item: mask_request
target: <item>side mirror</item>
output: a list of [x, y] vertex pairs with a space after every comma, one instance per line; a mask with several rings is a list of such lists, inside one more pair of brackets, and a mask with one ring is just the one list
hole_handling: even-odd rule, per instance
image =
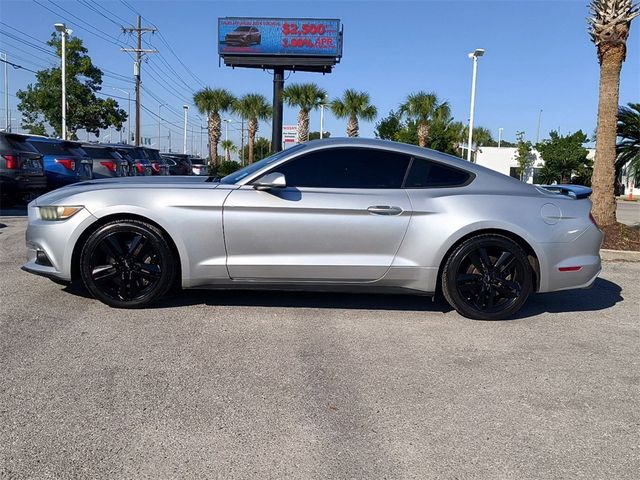
[[285, 188], [286, 186], [286, 180], [284, 175], [280, 173], [276, 172], [272, 172], [260, 178], [253, 183], [254, 189], [262, 191], [267, 191], [272, 189]]

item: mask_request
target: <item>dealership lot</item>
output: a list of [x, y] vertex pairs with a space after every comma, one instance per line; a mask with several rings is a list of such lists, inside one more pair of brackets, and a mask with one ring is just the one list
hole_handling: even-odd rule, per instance
[[48, 280], [22, 272], [26, 218], [19, 216], [0, 216], [1, 311], [0, 320], [0, 477], [184, 478], [188, 477], [229, 478], [636, 478], [640, 465], [637, 434], [640, 423], [640, 281], [640, 263], [608, 262], [593, 289], [533, 296], [515, 321], [485, 322], [465, 320], [440, 302], [409, 296], [241, 292], [187, 292], [161, 302], [156, 308], [139, 311], [115, 310]]

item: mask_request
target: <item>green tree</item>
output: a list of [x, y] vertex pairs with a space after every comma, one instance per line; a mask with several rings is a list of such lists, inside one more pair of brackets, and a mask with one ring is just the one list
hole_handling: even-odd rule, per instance
[[359, 134], [359, 119], [367, 121], [373, 121], [377, 114], [377, 110], [375, 106], [370, 103], [370, 98], [369, 94], [365, 92], [361, 92], [351, 89], [346, 89], [341, 98], [334, 99], [331, 103], [331, 109], [334, 115], [338, 118], [344, 118], [348, 119], [346, 133], [348, 137], [357, 137]]
[[421, 91], [416, 93], [408, 95], [406, 100], [400, 107], [399, 111], [400, 115], [416, 122], [417, 124], [418, 145], [426, 148], [429, 135], [429, 129], [431, 124], [438, 121], [447, 123], [450, 118], [450, 108], [447, 102], [440, 102], [436, 94], [432, 92], [428, 93]]
[[[314, 131], [309, 133], [309, 140], [315, 140], [320, 139], [320, 132], [318, 131]], [[331, 134], [330, 132], [326, 131], [324, 132], [323, 133], [323, 139], [330, 138]]]
[[223, 177], [232, 173], [240, 169], [241, 165], [238, 162], [225, 160], [225, 161], [220, 162], [217, 168], [216, 173], [218, 177]]
[[626, 164], [628, 176], [635, 179], [635, 185], [640, 179], [640, 103], [630, 103], [626, 106], [620, 106], [618, 113], [617, 130], [618, 142], [616, 147], [617, 151], [616, 169], [618, 173]]
[[590, 167], [591, 162], [587, 159], [588, 151], [582, 145], [588, 141], [588, 137], [580, 130], [574, 133], [564, 136], [555, 131], [551, 131], [548, 139], [536, 145], [536, 149], [540, 152], [541, 156], [545, 163], [543, 170], [545, 181], [552, 179], [561, 183], [570, 183], [575, 175], [584, 177], [585, 173]]
[[268, 120], [272, 115], [272, 108], [267, 99], [261, 94], [250, 93], [243, 96], [234, 102], [233, 109], [239, 115], [248, 120], [248, 159], [249, 163], [254, 163], [254, 153], [255, 137], [259, 127], [259, 120]]
[[[271, 154], [271, 141], [264, 137], [260, 137], [256, 139], [254, 147], [254, 161], [257, 161], [267, 157]], [[243, 153], [243, 158], [248, 158], [249, 150], [249, 146], [248, 144], [244, 146]]]
[[220, 113], [225, 112], [230, 110], [235, 102], [235, 98], [231, 93], [224, 89], [218, 88], [214, 89], [207, 87], [194, 94], [193, 99], [195, 105], [200, 113], [207, 115], [207, 125], [209, 144], [209, 164], [215, 167], [218, 165], [218, 145], [221, 134], [221, 120]]
[[314, 83], [305, 83], [301, 84], [291, 84], [283, 90], [283, 98], [290, 107], [299, 107], [298, 120], [297, 142], [306, 142], [309, 138], [309, 115], [310, 111], [315, 110], [324, 102], [327, 95], [326, 91]]
[[592, 0], [590, 4], [589, 31], [591, 39], [596, 47], [600, 70], [599, 95], [595, 161], [592, 180], [593, 193], [591, 198], [593, 202], [593, 214], [599, 225], [607, 226], [616, 223], [616, 202], [614, 194], [617, 121], [621, 66], [626, 56], [626, 44], [632, 20], [640, 14], [640, 6], [629, 0]]
[[[516, 133], [516, 160], [518, 164], [517, 171], [520, 180], [524, 180], [523, 175], [534, 165], [535, 157], [532, 153], [532, 143], [524, 139], [524, 132], [521, 131]], [[548, 184], [552, 182], [544, 182]]]
[[[126, 112], [118, 107], [118, 103], [112, 98], [99, 98], [95, 95], [101, 90], [102, 80], [102, 71], [94, 65], [81, 39], [77, 37], [69, 37], [66, 43], [66, 91], [67, 109], [66, 122], [68, 139], [75, 139], [77, 130], [82, 129], [99, 136], [100, 129], [106, 129], [113, 125], [119, 132], [127, 118]], [[20, 102], [17, 107], [23, 114], [22, 127], [34, 134], [46, 134], [46, 124], [52, 127], [56, 136], [62, 136], [61, 92], [62, 79], [61, 68], [57, 66], [36, 72], [36, 82], [17, 92]], [[47, 44], [55, 49], [59, 58], [61, 55], [61, 39], [53, 33]]]
[[232, 140], [223, 140], [220, 144], [222, 148], [225, 153], [225, 160], [228, 162], [232, 161], [231, 160], [231, 154], [232, 152], [236, 152], [238, 150]]

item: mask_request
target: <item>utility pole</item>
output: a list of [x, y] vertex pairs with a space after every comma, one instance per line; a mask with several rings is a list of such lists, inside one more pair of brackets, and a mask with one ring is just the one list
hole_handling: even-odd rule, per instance
[[184, 115], [184, 121], [183, 142], [183, 154], [187, 154], [187, 131], [188, 109], [189, 109], [188, 105], [183, 105]]
[[158, 143], [157, 141], [158, 146], [158, 150], [160, 150], [161, 134], [161, 108], [167, 104], [159, 104], [158, 109]]
[[141, 73], [141, 61], [144, 54], [157, 53], [159, 52], [154, 49], [142, 49], [142, 35], [146, 32], [155, 32], [156, 28], [146, 27], [142, 28], [141, 21], [141, 16], [138, 15], [137, 20], [137, 27], [123, 27], [122, 30], [125, 33], [131, 33], [135, 32], [137, 35], [137, 48], [121, 48], [122, 52], [136, 53], [136, 60], [134, 64], [134, 71], [136, 95], [136, 104], [135, 145], [140, 146], [140, 128], [141, 124], [140, 113], [140, 95]]
[[540, 136], [541, 118], [543, 110], [541, 108], [539, 111], [537, 127], [536, 142], [536, 146], [539, 142], [540, 138]]
[[5, 132], [11, 132], [11, 127], [9, 119], [9, 112], [8, 89], [9, 91], [8, 82], [8, 66], [7, 61], [8, 61], [6, 53], [0, 53], [0, 58], [4, 63], [4, 90], [5, 96], [4, 94], [5, 117]]

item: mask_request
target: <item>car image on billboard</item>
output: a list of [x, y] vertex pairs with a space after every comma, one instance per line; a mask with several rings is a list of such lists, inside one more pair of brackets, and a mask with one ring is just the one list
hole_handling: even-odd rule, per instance
[[218, 31], [219, 55], [233, 54], [263, 56], [310, 56], [337, 57], [341, 56], [341, 42], [340, 21], [336, 19], [294, 19], [226, 17], [218, 19]]

